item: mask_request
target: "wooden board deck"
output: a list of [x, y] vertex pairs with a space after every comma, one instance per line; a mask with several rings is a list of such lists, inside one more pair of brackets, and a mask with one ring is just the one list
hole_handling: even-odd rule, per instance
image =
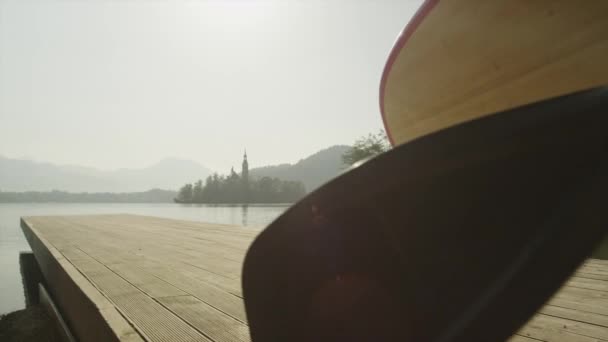
[[[73, 333], [82, 341], [214, 341], [221, 342], [250, 340], [240, 285], [240, 272], [247, 247], [259, 231], [240, 227], [130, 215], [96, 215], [98, 216], [32, 217], [23, 218], [22, 227], [45, 277], [47, 286]], [[534, 318], [512, 338], [511, 342], [556, 341], [608, 341], [608, 261], [588, 260], [569, 281]]]

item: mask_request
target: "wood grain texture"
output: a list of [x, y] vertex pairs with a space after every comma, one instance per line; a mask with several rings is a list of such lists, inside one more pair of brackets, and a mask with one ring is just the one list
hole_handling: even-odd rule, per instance
[[[73, 330], [78, 332], [79, 340], [96, 340], [89, 335], [97, 332], [94, 326], [107, 326], [105, 340], [138, 341], [185, 341], [250, 342], [240, 285], [240, 271], [246, 250], [259, 231], [246, 228], [130, 215], [97, 215], [93, 216], [43, 217], [29, 217], [23, 219], [24, 230], [41, 265], [53, 288], [53, 295], [71, 300], [58, 301]], [[510, 342], [556, 341], [608, 341], [608, 281], [603, 274], [608, 272], [608, 261], [588, 260], [536, 316], [512, 338]], [[94, 315], [84, 313], [83, 308], [87, 301], [95, 308]], [[84, 292], [86, 296], [67, 296], [73, 292]], [[50, 274], [48, 265], [60, 263], [62, 267], [55, 266]], [[76, 285], [66, 286], [67, 279]]]
[[386, 127], [394, 144], [400, 144], [456, 124], [533, 102], [589, 88], [608, 84], [608, 2], [601, 0], [590, 0], [582, 2], [563, 0], [500, 0], [496, 1], [468, 0], [463, 1], [443, 0], [435, 4], [408, 39], [403, 42], [398, 41], [387, 66], [381, 87], [381, 104]]
[[50, 292], [72, 333], [81, 341], [142, 341], [141, 337], [123, 317], [112, 303], [71, 264], [36, 228], [33, 223], [22, 220], [21, 226], [39, 265], [49, 288]]

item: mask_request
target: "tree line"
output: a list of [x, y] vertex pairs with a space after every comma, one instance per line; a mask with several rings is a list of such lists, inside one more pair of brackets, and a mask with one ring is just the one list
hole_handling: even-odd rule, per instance
[[174, 202], [181, 203], [292, 203], [297, 201], [305, 195], [306, 191], [302, 182], [296, 181], [286, 181], [276, 178], [266, 177], [262, 177], [258, 179], [243, 179], [233, 171], [230, 175], [226, 176], [215, 174], [206, 178], [204, 185], [202, 179], [194, 183], [185, 184], [179, 191], [177, 196]]
[[390, 148], [390, 144], [386, 132], [380, 129], [377, 133], [370, 133], [366, 136], [363, 136], [356, 140], [352, 147], [342, 155], [342, 160], [345, 165], [352, 165], [359, 161], [367, 159], [376, 156], [389, 150]]
[[165, 203], [170, 202], [175, 196], [177, 192], [169, 190], [154, 189], [144, 192], [120, 193], [74, 193], [56, 190], [43, 192], [39, 191], [13, 192], [6, 192], [0, 191], [0, 203], [47, 203], [51, 202], [62, 203]]

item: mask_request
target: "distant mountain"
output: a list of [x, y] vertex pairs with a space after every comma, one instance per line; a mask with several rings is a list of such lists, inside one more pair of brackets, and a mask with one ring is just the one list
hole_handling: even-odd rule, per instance
[[[18, 192], [31, 191], [42, 192], [55, 190], [78, 193], [83, 192], [115, 193], [136, 192], [142, 192], [154, 189], [177, 190], [186, 182], [198, 179], [204, 179], [213, 172], [195, 161], [171, 158], [165, 159], [149, 167], [138, 169], [121, 169], [110, 171], [104, 171], [93, 168], [69, 165], [63, 165], [25, 160], [7, 158], [0, 156], [0, 192]], [[344, 168], [341, 159], [342, 154], [350, 147], [342, 145], [336, 145], [320, 151], [293, 164], [283, 164], [250, 169], [250, 176], [255, 177], [271, 176], [284, 180], [302, 181], [309, 192], [338, 175]]]
[[307, 191], [311, 191], [326, 182], [340, 174], [345, 168], [340, 157], [351, 147], [343, 145], [337, 145], [322, 150], [293, 164], [284, 164], [254, 168], [250, 170], [251, 177], [261, 177], [265, 176], [274, 177], [284, 180], [293, 180], [303, 182]]
[[45, 191], [58, 190], [72, 192], [140, 192], [152, 189], [159, 189], [176, 190], [182, 185], [184, 179], [196, 179], [205, 178], [212, 171], [193, 161], [171, 158], [165, 159], [147, 168], [135, 169], [120, 169], [112, 171], [105, 171], [77, 166], [67, 166], [23, 160], [0, 157], [0, 191]]

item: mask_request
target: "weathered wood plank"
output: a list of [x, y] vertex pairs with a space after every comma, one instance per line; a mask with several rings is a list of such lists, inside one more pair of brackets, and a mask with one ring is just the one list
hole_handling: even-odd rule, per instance
[[602, 340], [608, 340], [608, 330], [603, 327], [592, 324], [570, 320], [562, 318], [546, 315], [541, 313], [533, 317], [528, 324], [535, 324], [542, 327], [546, 330], [561, 330], [566, 331], [569, 333]]
[[583, 301], [575, 299], [569, 298], [564, 299], [556, 295], [546, 304], [556, 306], [565, 307], [582, 311], [587, 312], [608, 316], [608, 307], [599, 305], [595, 303], [587, 301]]
[[40, 266], [51, 294], [73, 334], [81, 341], [142, 341], [141, 337], [131, 325], [126, 321], [113, 304], [109, 301], [41, 234], [34, 223], [35, 219], [23, 218], [21, 224], [24, 233]]
[[608, 328], [608, 316], [584, 311], [571, 308], [552, 305], [546, 305], [539, 311], [540, 313], [552, 316], [559, 317], [573, 321], [584, 322], [592, 324], [606, 328]]
[[250, 341], [248, 326], [245, 324], [221, 312], [209, 305], [192, 296], [179, 296], [177, 297], [167, 297], [158, 299], [162, 304], [181, 317], [193, 326], [202, 331], [214, 341], [223, 342], [237, 341], [244, 342]]
[[507, 341], [510, 342], [532, 342], [545, 341], [528, 337], [519, 335], [514, 335]]
[[566, 284], [567, 286], [593, 290], [599, 291], [608, 292], [608, 281], [598, 281], [598, 280], [579, 277], [575, 274], [576, 275], [572, 276]]
[[180, 318], [165, 308], [146, 294], [95, 259], [88, 257], [84, 252], [73, 249], [66, 256], [90, 281], [100, 289], [135, 326], [148, 341], [209, 341], [204, 335], [194, 329]]
[[[172, 264], [151, 263], [140, 260], [131, 262], [142, 270], [156, 278], [155, 282], [161, 281], [172, 286], [183, 294], [190, 294], [196, 297], [223, 312], [243, 322], [247, 322], [243, 303], [241, 298], [230, 293], [220, 288], [190, 276], [190, 272], [185, 269], [173, 264], [176, 267], [171, 267]], [[102, 260], [104, 258], [98, 254], [94, 254]], [[115, 252], [114, 255], [120, 255], [120, 252]], [[140, 270], [136, 274], [142, 274]], [[115, 264], [109, 266], [111, 269]]]
[[608, 276], [604, 275], [600, 275], [591, 273], [588, 273], [579, 271], [574, 274], [578, 277], [592, 279], [599, 280], [608, 281]]

